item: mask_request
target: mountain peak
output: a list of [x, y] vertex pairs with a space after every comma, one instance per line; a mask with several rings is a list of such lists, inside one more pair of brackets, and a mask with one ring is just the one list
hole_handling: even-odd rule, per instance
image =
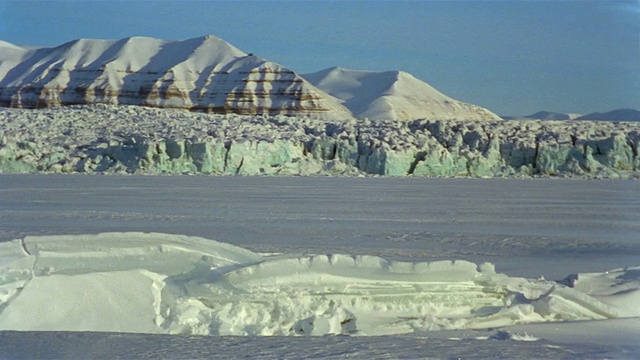
[[443, 94], [428, 84], [403, 71], [391, 71], [377, 72], [361, 70], [352, 70], [335, 67], [302, 76], [322, 90], [342, 100], [342, 104], [350, 110], [355, 117], [362, 118], [397, 120], [411, 120], [423, 118], [438, 120], [450, 119], [487, 120], [499, 120], [500, 118], [488, 110], [474, 105], [462, 103]]
[[14, 49], [18, 50], [19, 49], [24, 49], [20, 47], [8, 42], [0, 40], [0, 48], [2, 48], [6, 49], [6, 48], [10, 49]]
[[544, 111], [540, 111], [530, 115], [524, 117], [529, 119], [550, 120], [571, 120], [575, 119], [580, 116], [579, 114], [567, 113], [563, 113]]
[[[90, 104], [101, 103], [176, 108], [222, 113], [299, 115], [313, 113], [321, 113], [346, 118], [352, 117], [393, 120], [434, 119], [499, 119], [495, 114], [474, 105], [462, 103], [443, 94], [426, 83], [403, 71], [389, 71], [379, 72], [332, 67], [303, 77], [281, 65], [255, 56], [250, 56], [217, 36], [206, 35], [199, 37], [176, 41], [137, 36], [114, 40], [77, 39], [56, 47], [25, 51], [0, 51], [0, 106], [33, 108], [74, 104]], [[21, 49], [4, 41], [0, 47]]]
[[252, 115], [300, 115], [316, 113], [331, 114], [336, 117], [351, 118], [351, 114], [332, 97], [324, 93], [285, 67], [256, 57], [251, 57], [216, 36], [207, 35], [186, 40], [172, 41], [137, 36], [114, 40], [77, 39], [53, 48], [42, 48], [26, 54], [4, 51], [0, 64], [0, 106], [34, 108], [80, 104], [92, 104], [133, 105], [194, 110], [218, 113], [234, 113]]

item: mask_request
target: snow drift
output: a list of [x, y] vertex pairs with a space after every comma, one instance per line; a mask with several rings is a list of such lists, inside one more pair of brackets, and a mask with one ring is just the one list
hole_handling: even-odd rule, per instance
[[640, 316], [637, 304], [640, 299], [640, 268], [619, 269], [599, 274], [580, 274], [569, 277], [565, 285], [541, 279], [512, 278], [496, 273], [491, 264], [478, 265], [464, 261], [442, 261], [426, 263], [395, 262], [372, 256], [330, 255], [285, 255], [265, 257], [231, 245], [199, 238], [152, 233], [105, 233], [90, 235], [28, 237], [0, 244], [0, 330], [58, 330], [220, 335], [313, 335], [336, 334], [373, 335], [408, 333], [420, 330], [476, 329], [537, 322], [605, 319]]
[[333, 120], [310, 116], [306, 117], [218, 115], [136, 107], [96, 105], [33, 110], [19, 109], [0, 109], [0, 172], [98, 173], [288, 175], [343, 175], [434, 176], [509, 177], [556, 176], [602, 178], [637, 178], [640, 167], [638, 148], [640, 141], [640, 123], [581, 121], [577, 122], [557, 121], [445, 121], [419, 120], [408, 122]]

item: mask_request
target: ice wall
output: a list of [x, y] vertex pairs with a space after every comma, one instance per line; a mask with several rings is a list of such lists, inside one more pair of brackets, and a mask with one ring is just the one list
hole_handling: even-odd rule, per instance
[[541, 176], [616, 178], [640, 177], [640, 160], [637, 155], [640, 138], [640, 123], [581, 121], [436, 121], [418, 120], [406, 123], [378, 121], [330, 120], [316, 118], [224, 116], [132, 107], [121, 107], [100, 105], [37, 110], [7, 109], [0, 110], [0, 172], [110, 173], [268, 175], [364, 175], [450, 177], [459, 176], [482, 177], [518, 177]]

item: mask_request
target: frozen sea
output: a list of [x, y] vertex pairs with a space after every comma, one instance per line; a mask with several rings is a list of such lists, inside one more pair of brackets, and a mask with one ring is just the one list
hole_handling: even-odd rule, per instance
[[[197, 236], [229, 243], [261, 254], [352, 254], [381, 256], [386, 259], [408, 261], [465, 260], [477, 263], [492, 262], [498, 272], [513, 276], [559, 280], [573, 273], [595, 272], [640, 265], [640, 182], [619, 180], [365, 178], [300, 177], [117, 176], [80, 175], [0, 175], [0, 242], [36, 235], [92, 234], [106, 232], [154, 232]], [[435, 358], [477, 357], [530, 358], [634, 358], [640, 356], [640, 348], [634, 340], [640, 336], [640, 322], [635, 319], [546, 324], [511, 329], [505, 333], [492, 329], [477, 331], [465, 330], [378, 337], [331, 336], [306, 338], [276, 337], [209, 337], [130, 334], [1, 331], [0, 336], [0, 358], [76, 358], [79, 354], [96, 358], [198, 358], [278, 357]]]

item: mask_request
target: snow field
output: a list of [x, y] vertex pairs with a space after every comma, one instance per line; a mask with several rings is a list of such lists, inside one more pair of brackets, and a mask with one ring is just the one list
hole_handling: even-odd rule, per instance
[[103, 233], [95, 235], [67, 235], [30, 237], [0, 244], [0, 329], [28, 331], [38, 330], [126, 332], [205, 335], [309, 335], [346, 334], [363, 336], [400, 334], [436, 330], [485, 329], [521, 324], [576, 320], [597, 320], [640, 316], [640, 308], [633, 305], [640, 302], [640, 267], [619, 269], [607, 272], [574, 275], [565, 285], [552, 281], [511, 277], [496, 273], [492, 264], [477, 265], [467, 261], [438, 261], [417, 263], [390, 261], [375, 256], [329, 255], [288, 255], [262, 256], [239, 247], [201, 238], [154, 233]]

